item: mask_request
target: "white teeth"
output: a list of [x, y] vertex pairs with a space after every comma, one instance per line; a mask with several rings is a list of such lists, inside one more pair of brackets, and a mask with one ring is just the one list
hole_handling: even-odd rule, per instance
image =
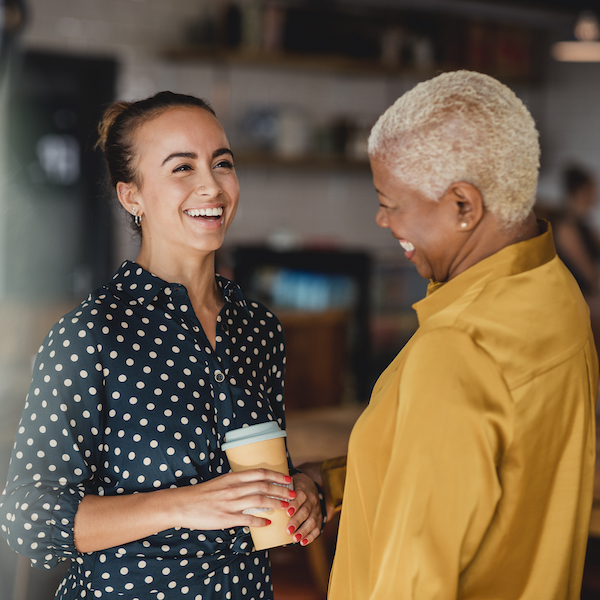
[[217, 207], [213, 208], [190, 209], [185, 211], [189, 216], [194, 217], [204, 216], [211, 217], [209, 216], [217, 217], [223, 215], [223, 207]]
[[413, 251], [415, 248], [413, 244], [405, 240], [399, 240], [399, 242], [402, 248], [406, 251]]

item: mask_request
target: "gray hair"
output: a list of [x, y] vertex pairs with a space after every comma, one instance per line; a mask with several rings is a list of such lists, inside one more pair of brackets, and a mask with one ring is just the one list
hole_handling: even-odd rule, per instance
[[471, 71], [462, 70], [442, 74], [419, 84], [399, 98], [377, 121], [370, 134], [368, 148], [370, 156], [383, 162], [407, 185], [422, 192], [433, 200], [439, 200], [453, 182], [466, 181], [477, 187], [482, 195], [485, 207], [506, 227], [518, 226], [528, 215], [535, 201], [540, 157], [539, 137], [533, 118], [521, 100], [507, 87], [492, 77]]

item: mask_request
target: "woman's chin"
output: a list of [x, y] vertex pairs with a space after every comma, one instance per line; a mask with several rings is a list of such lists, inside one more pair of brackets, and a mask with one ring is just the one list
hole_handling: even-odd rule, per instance
[[418, 261], [411, 260], [417, 271], [419, 275], [425, 279], [430, 280], [435, 278], [433, 271], [429, 264], [423, 264], [422, 262]]

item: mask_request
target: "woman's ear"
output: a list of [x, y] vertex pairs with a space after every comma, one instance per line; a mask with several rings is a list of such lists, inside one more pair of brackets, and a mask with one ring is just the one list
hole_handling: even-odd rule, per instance
[[479, 223], [483, 217], [485, 209], [482, 196], [477, 187], [468, 182], [460, 181], [452, 184], [449, 188], [447, 194], [450, 195], [450, 200], [454, 206], [454, 211], [456, 215], [456, 224], [458, 229], [465, 232], [472, 231]]
[[128, 213], [133, 214], [134, 210], [139, 215], [141, 215], [141, 209], [137, 197], [137, 186], [133, 183], [118, 182], [116, 186], [116, 191], [118, 200]]

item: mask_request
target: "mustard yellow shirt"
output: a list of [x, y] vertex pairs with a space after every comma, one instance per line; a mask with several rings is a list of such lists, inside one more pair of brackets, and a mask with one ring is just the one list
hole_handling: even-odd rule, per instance
[[598, 364], [586, 305], [572, 276], [556, 255], [550, 229], [536, 238], [507, 247], [444, 284], [431, 284], [426, 298], [416, 304], [420, 328], [376, 383], [370, 404], [355, 426], [350, 439], [347, 472], [337, 548], [330, 583], [329, 600], [572, 600], [579, 598], [593, 490], [595, 451], [594, 412], [598, 379]]

